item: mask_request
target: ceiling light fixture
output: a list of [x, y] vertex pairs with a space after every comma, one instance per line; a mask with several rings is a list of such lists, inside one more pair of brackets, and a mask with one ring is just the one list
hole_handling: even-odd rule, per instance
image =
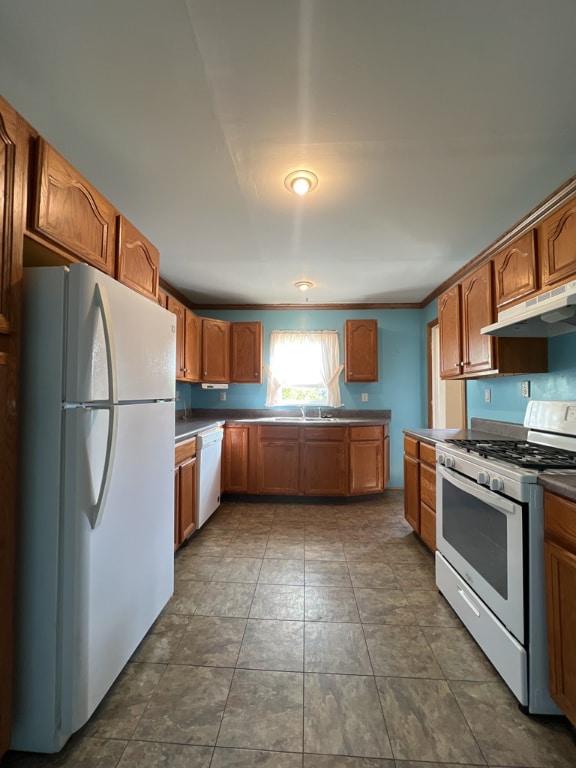
[[315, 285], [311, 282], [309, 281], [299, 281], [295, 283], [295, 287], [297, 287], [300, 291], [305, 292], [307, 291]]
[[288, 190], [300, 196], [302, 196], [315, 189], [318, 184], [318, 177], [310, 171], [306, 170], [298, 170], [288, 174], [283, 182]]

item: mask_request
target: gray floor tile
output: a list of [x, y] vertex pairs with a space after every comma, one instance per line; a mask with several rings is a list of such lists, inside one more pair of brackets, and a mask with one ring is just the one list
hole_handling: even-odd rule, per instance
[[444, 678], [443, 673], [420, 627], [414, 626], [379, 625], [372, 624], [363, 626], [367, 645], [375, 675], [398, 677], [427, 678]]
[[350, 539], [350, 535], [341, 534], [343, 539], [343, 545], [346, 558], [348, 562], [371, 562], [380, 563], [384, 562], [384, 555], [381, 544], [375, 543], [373, 535], [370, 535], [367, 541], [359, 541], [356, 539]]
[[126, 739], [131, 738], [154, 693], [159, 685], [166, 669], [165, 665], [148, 663], [129, 663], [124, 669], [101, 704], [94, 713], [83, 731], [84, 735], [95, 737]]
[[302, 764], [302, 756], [298, 753], [278, 752], [217, 747], [215, 750], [211, 768], [301, 768]]
[[301, 673], [245, 670], [236, 670], [218, 738], [218, 746], [238, 747], [249, 749], [302, 752], [303, 677]]
[[349, 588], [329, 587], [305, 587], [305, 618], [309, 621], [328, 621], [351, 622], [359, 623], [360, 619], [353, 590]]
[[446, 681], [441, 680], [377, 677], [376, 681], [380, 695], [394, 756], [398, 760], [415, 760], [477, 764], [484, 764], [484, 758], [464, 717]]
[[576, 764], [576, 738], [562, 722], [538, 720], [524, 715], [519, 710], [515, 699], [501, 681], [491, 682], [451, 682], [450, 686], [487, 760], [490, 765], [521, 766], [525, 768], [573, 768]]
[[282, 584], [300, 586], [304, 584], [304, 560], [279, 559], [265, 558], [258, 579], [259, 583], [270, 584]]
[[207, 557], [199, 555], [189, 555], [185, 552], [180, 551], [176, 553], [174, 566], [175, 568], [175, 580], [187, 579], [198, 581], [209, 581], [212, 577], [214, 573], [221, 561], [221, 557]]
[[373, 677], [362, 676], [306, 673], [304, 696], [304, 751], [311, 753], [392, 758], [392, 753], [374, 679]]
[[378, 589], [356, 588], [354, 592], [361, 620], [364, 623], [406, 625], [416, 625], [417, 621], [413, 611], [409, 606], [403, 591], [398, 589]]
[[162, 614], [153, 625], [132, 656], [131, 661], [165, 663], [169, 662], [190, 620], [189, 615]]
[[212, 747], [193, 746], [142, 741], [131, 741], [128, 745], [117, 768], [158, 768], [162, 766], [169, 768], [209, 768], [213, 751]]
[[124, 740], [114, 739], [94, 738], [74, 735], [58, 754], [39, 754], [23, 752], [8, 752], [0, 761], [1, 768], [116, 768], [128, 742]]
[[247, 617], [251, 606], [255, 588], [255, 584], [250, 584], [223, 582], [212, 582], [206, 588], [196, 610], [196, 615], [214, 616]]
[[405, 539], [386, 542], [381, 545], [385, 561], [391, 563], [417, 564], [429, 565], [434, 563], [434, 557], [417, 538], [414, 533]]
[[163, 610], [163, 614], [193, 615], [207, 586], [207, 582], [200, 581], [178, 580], [174, 584], [174, 593]]
[[295, 620], [304, 620], [304, 588], [297, 586], [279, 585], [257, 584], [250, 613], [250, 618], [261, 618]]
[[461, 622], [444, 597], [436, 591], [420, 590], [403, 590], [408, 604], [413, 611], [416, 618], [417, 623], [422, 626], [463, 627]]
[[394, 768], [395, 764], [393, 760], [370, 758], [347, 757], [335, 755], [322, 755], [304, 754], [303, 768]]
[[314, 542], [306, 541], [305, 546], [305, 558], [313, 560], [340, 561], [345, 561], [345, 555], [343, 547], [341, 543]]
[[[428, 762], [396, 760], [396, 768], [477, 768], [476, 765], [458, 763], [432, 762]], [[485, 763], [482, 763], [482, 768], [485, 768]]]
[[248, 541], [236, 540], [230, 544], [225, 554], [228, 557], [247, 557], [262, 558], [264, 557], [267, 545], [268, 537], [266, 537], [259, 541]]
[[303, 672], [304, 625], [303, 621], [285, 621], [265, 619], [261, 620], [249, 619], [246, 628], [237, 664], [237, 668]]
[[349, 574], [347, 561], [335, 561], [307, 559], [305, 562], [305, 582], [307, 586], [325, 586], [350, 588], [352, 584]]
[[446, 678], [450, 680], [489, 681], [499, 679], [499, 675], [467, 630], [463, 627], [422, 627], [423, 632]]
[[264, 556], [265, 558], [286, 559], [304, 559], [304, 543], [271, 538], [268, 543]]
[[213, 745], [217, 737], [234, 670], [221, 668], [169, 666], [138, 725], [133, 738], [151, 741], [170, 742], [184, 744]]
[[373, 673], [362, 628], [360, 624], [338, 623], [308, 622], [305, 627], [305, 671], [310, 672], [316, 672], [363, 675], [369, 675]]
[[231, 582], [255, 583], [258, 579], [262, 562], [262, 558], [238, 557], [230, 557], [226, 556], [221, 560], [220, 564], [212, 576], [212, 581]]
[[429, 563], [412, 564], [410, 563], [391, 563], [391, 566], [397, 579], [400, 588], [407, 589], [417, 589], [436, 590], [435, 570], [433, 561]]
[[237, 660], [246, 624], [246, 619], [242, 618], [202, 616], [197, 615], [192, 617], [186, 630], [183, 634], [171, 660], [173, 664], [208, 666], [233, 667]]
[[354, 588], [370, 588], [393, 589], [398, 588], [398, 584], [394, 572], [390, 566], [383, 562], [378, 563], [349, 561], [348, 566]]

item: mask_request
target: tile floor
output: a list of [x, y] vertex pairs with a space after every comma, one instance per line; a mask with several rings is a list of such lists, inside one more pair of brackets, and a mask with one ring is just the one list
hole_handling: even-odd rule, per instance
[[575, 768], [576, 739], [564, 720], [529, 718], [520, 713], [514, 699], [435, 588], [433, 558], [402, 520], [402, 493], [390, 491], [380, 498], [339, 504], [225, 502], [201, 532], [176, 554], [176, 593], [92, 719], [59, 755], [49, 757], [10, 753], [1, 761], [1, 767], [148, 768], [452, 768], [456, 766], [519, 766], [533, 768]]

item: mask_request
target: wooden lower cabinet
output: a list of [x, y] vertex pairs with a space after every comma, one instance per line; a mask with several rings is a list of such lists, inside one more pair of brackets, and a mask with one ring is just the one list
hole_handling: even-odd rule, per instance
[[296, 495], [300, 493], [299, 468], [300, 447], [299, 440], [299, 428], [290, 426], [261, 426], [258, 444], [257, 469], [257, 493], [261, 494], [282, 495]]
[[176, 446], [175, 481], [174, 545], [175, 550], [196, 530], [196, 474], [195, 437]]
[[428, 547], [434, 552], [436, 548], [436, 486], [435, 447], [425, 442], [410, 436], [406, 435], [404, 439], [404, 505], [405, 519]]
[[226, 425], [224, 431], [222, 463], [222, 489], [224, 493], [248, 493], [250, 489], [249, 484], [249, 445], [250, 427], [243, 425]]
[[301, 448], [301, 491], [304, 495], [339, 496], [345, 495], [348, 489], [347, 474], [347, 449], [344, 427], [320, 427], [303, 428], [303, 442]]
[[386, 467], [386, 455], [384, 451], [384, 440], [390, 439], [385, 435], [388, 427], [371, 426], [367, 427], [349, 427], [349, 445], [350, 461], [349, 470], [350, 494], [355, 495], [376, 493], [384, 490], [384, 477], [388, 475], [389, 471]]
[[574, 725], [576, 725], [576, 502], [564, 498], [545, 491], [545, 562], [550, 695]]

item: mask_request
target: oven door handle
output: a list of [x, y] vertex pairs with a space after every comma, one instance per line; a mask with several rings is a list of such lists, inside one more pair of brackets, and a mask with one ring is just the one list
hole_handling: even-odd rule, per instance
[[469, 494], [483, 501], [492, 507], [508, 515], [513, 515], [519, 510], [519, 504], [501, 496], [494, 492], [484, 488], [476, 483], [462, 477], [453, 471], [438, 465], [437, 470], [438, 474], [443, 477], [449, 482], [464, 492]]

